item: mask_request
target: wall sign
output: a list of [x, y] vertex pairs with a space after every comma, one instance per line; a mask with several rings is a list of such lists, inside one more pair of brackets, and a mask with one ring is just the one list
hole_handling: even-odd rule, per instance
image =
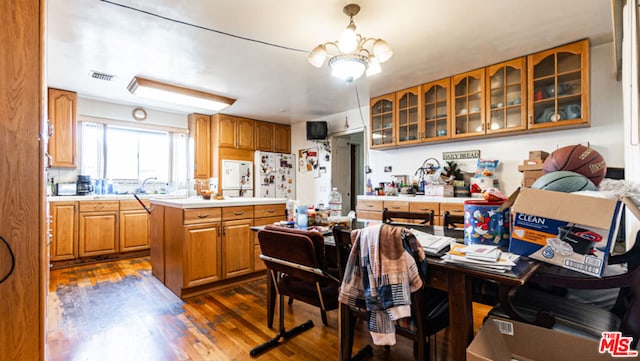
[[446, 152], [442, 152], [442, 159], [446, 161], [449, 160], [471, 159], [475, 159], [480, 158], [480, 150], [470, 150], [466, 151]]

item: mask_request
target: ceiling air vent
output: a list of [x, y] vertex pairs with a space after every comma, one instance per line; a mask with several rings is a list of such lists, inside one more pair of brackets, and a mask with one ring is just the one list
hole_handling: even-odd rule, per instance
[[101, 80], [110, 81], [116, 76], [114, 75], [95, 71], [91, 71], [90, 74], [91, 77], [97, 79]]

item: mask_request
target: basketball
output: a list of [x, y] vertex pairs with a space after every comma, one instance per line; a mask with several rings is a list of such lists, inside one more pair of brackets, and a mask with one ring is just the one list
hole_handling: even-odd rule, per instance
[[562, 147], [551, 153], [543, 163], [543, 173], [549, 173], [559, 171], [572, 171], [583, 175], [589, 179], [596, 187], [602, 180], [606, 173], [606, 163], [603, 157], [594, 149], [579, 144]]
[[587, 190], [595, 191], [597, 188], [592, 181], [583, 175], [572, 171], [557, 171], [555, 172], [547, 173], [538, 178], [531, 186], [531, 188], [553, 191], [565, 192], [568, 193]]

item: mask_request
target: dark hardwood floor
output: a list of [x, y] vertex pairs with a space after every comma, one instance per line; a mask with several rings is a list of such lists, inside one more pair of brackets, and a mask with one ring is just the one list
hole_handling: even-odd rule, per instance
[[[273, 337], [277, 330], [266, 328], [266, 311], [265, 282], [263, 278], [187, 299], [183, 301], [168, 290], [152, 275], [148, 257], [51, 270], [47, 314], [47, 361], [87, 360], [147, 360], [151, 361], [178, 360], [252, 360], [248, 353], [252, 348]], [[313, 320], [315, 327], [254, 359], [258, 360], [315, 360], [322, 361], [337, 360], [338, 348], [337, 311], [328, 312], [329, 327], [322, 324], [318, 309], [299, 302], [285, 306], [285, 320], [288, 329], [309, 319]], [[374, 357], [368, 360], [413, 360], [412, 343], [398, 336], [398, 344], [387, 350], [381, 347], [374, 347]], [[448, 329], [437, 334], [437, 360], [448, 360], [446, 346]], [[356, 331], [356, 348], [371, 342], [365, 326], [360, 322]], [[473, 304], [476, 328], [488, 310], [486, 306]]]

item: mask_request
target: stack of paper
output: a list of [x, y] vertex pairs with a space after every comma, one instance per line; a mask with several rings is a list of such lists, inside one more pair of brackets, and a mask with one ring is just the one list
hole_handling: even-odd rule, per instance
[[410, 229], [410, 231], [416, 238], [421, 246], [423, 247], [425, 254], [433, 256], [442, 256], [451, 244], [456, 242], [455, 238], [443, 236], [439, 236], [427, 233], [414, 229]]
[[506, 252], [501, 252], [496, 246], [476, 245], [471, 245], [467, 246], [459, 244], [453, 244], [450, 250], [442, 257], [443, 261], [459, 264], [464, 266], [497, 272], [503, 272], [510, 271], [520, 257]]

